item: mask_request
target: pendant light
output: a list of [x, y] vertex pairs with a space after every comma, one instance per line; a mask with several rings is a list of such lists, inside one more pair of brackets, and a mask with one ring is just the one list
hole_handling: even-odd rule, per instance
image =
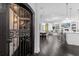
[[69, 10], [70, 8], [70, 18], [71, 20], [72, 12], [72, 8], [70, 6]]
[[78, 20], [79, 18], [79, 9], [77, 9], [78, 15]]
[[68, 3], [66, 3], [66, 18], [68, 18]]

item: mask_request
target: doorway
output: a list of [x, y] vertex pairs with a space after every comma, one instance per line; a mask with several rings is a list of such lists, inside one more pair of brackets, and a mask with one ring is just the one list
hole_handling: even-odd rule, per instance
[[30, 8], [28, 4], [23, 5], [25, 4], [9, 4], [9, 41], [10, 39], [9, 48], [9, 55], [12, 55], [16, 56], [14, 55], [18, 56], [16, 55], [20, 56], [33, 55], [34, 51], [34, 29], [33, 31], [34, 27], [33, 28], [34, 23], [33, 18], [34, 20], [33, 16], [33, 12], [34, 11], [30, 10]]

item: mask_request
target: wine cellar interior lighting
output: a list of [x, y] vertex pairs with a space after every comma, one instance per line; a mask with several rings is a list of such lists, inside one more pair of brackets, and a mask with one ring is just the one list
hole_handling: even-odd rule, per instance
[[[23, 42], [27, 40], [28, 40], [28, 42], [31, 46], [30, 40], [31, 42], [30, 33], [30, 29], [31, 25], [30, 27], [31, 23], [30, 21], [31, 19], [31, 15], [27, 10], [22, 7], [18, 6], [20, 5], [15, 4], [11, 4], [9, 9], [10, 23], [10, 30], [9, 28], [10, 32], [10, 39], [12, 42], [8, 45], [10, 46], [9, 51], [10, 49], [9, 54], [10, 55], [12, 55], [16, 50], [21, 43], [20, 42], [20, 41], [24, 41]], [[21, 48], [25, 47], [23, 46], [19, 47]], [[24, 54], [24, 50], [26, 52], [24, 49], [22, 53]], [[29, 49], [27, 50], [31, 49], [29, 45]], [[26, 38], [27, 37], [27, 39], [23, 39]], [[21, 53], [20, 55], [22, 55]]]

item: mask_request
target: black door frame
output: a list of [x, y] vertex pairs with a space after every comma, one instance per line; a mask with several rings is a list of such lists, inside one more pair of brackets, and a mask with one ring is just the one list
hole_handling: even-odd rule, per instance
[[[31, 5], [30, 7], [28, 3], [13, 3], [16, 4], [24, 8], [30, 12], [31, 14], [31, 34], [30, 32], [31, 36], [31, 42], [32, 48], [31, 46], [32, 51], [31, 54], [34, 55], [34, 26], [35, 22], [34, 24], [35, 20], [34, 22], [35, 16], [35, 14], [32, 8], [31, 9]], [[8, 45], [8, 56], [9, 54], [9, 43]], [[9, 15], [9, 14], [8, 13], [8, 15]], [[8, 25], [9, 27], [9, 24]]]
[[32, 52], [31, 53], [33, 56], [34, 52], [34, 17], [35, 15], [33, 9], [28, 5], [30, 4], [24, 3], [18, 3], [16, 4], [24, 8], [30, 12], [31, 12], [31, 17], [32, 15], [31, 20], [31, 34], [30, 32], [31, 36], [31, 39], [32, 43], [31, 41], [32, 48], [31, 46]]

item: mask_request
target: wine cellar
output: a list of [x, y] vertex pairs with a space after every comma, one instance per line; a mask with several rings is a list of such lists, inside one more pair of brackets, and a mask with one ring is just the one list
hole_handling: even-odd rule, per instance
[[[33, 55], [34, 51], [34, 38], [33, 34], [34, 36], [33, 26], [33, 22], [34, 16], [33, 18], [34, 14], [33, 11], [29, 5], [27, 4], [19, 4], [21, 3], [15, 4], [16, 3], [12, 4], [1, 4], [3, 8], [4, 6], [3, 12], [0, 12], [0, 16], [1, 20], [0, 21], [2, 25], [0, 25], [1, 30], [0, 31], [1, 32], [0, 37], [2, 41], [0, 41], [0, 46], [2, 46], [0, 50], [0, 55], [6, 55], [13, 56], [11, 55], [16, 56], [14, 55], [18, 56], [16, 55], [20, 56]], [[7, 19], [4, 19], [5, 18]]]

